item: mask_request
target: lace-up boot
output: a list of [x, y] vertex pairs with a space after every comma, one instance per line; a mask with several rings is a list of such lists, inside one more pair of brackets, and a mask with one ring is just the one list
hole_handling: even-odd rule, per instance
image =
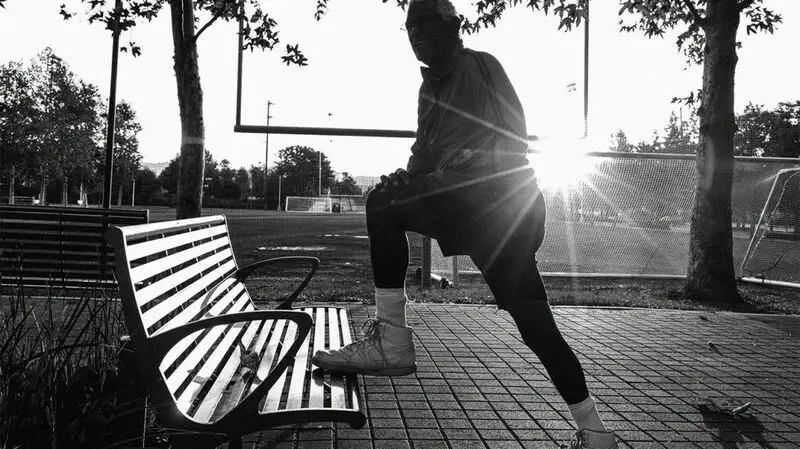
[[618, 449], [618, 444], [614, 432], [610, 431], [597, 431], [586, 429], [577, 431], [572, 441], [567, 445], [561, 445], [561, 449]]
[[328, 350], [318, 350], [311, 359], [313, 364], [327, 370], [344, 373], [355, 373], [380, 376], [398, 376], [410, 374], [416, 371], [414, 344], [412, 340], [412, 329], [408, 327], [397, 326], [387, 322], [375, 319], [369, 319], [362, 327], [363, 338], [338, 349]]

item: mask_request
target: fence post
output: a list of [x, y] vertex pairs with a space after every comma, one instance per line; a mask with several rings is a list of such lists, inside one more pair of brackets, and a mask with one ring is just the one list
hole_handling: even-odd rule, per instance
[[427, 236], [423, 236], [422, 249], [422, 259], [421, 286], [426, 289], [431, 287], [431, 238]]
[[459, 257], [461, 257], [457, 255], [453, 255], [451, 259], [452, 259], [452, 288], [459, 288]]

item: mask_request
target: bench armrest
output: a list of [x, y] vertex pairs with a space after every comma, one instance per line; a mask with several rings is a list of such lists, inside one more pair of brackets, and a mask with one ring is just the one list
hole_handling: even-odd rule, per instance
[[290, 310], [293, 302], [307, 285], [315, 273], [320, 263], [319, 259], [315, 257], [301, 256], [286, 256], [268, 259], [256, 262], [241, 268], [236, 272], [235, 276], [241, 283], [255, 270], [266, 266], [284, 263], [293, 263], [302, 262], [310, 264], [310, 271], [305, 278], [288, 298], [281, 302], [276, 309], [283, 309]]
[[[191, 322], [156, 335], [150, 338], [150, 342], [153, 346], [159, 360], [171, 348], [182, 339], [197, 331], [220, 325], [250, 321], [255, 321], [273, 319], [286, 319], [296, 322], [298, 326], [297, 335], [301, 338], [297, 341], [302, 343], [312, 326], [313, 320], [310, 314], [297, 310], [257, 310], [220, 315]], [[287, 351], [287, 357], [293, 358], [301, 343], [296, 343]]]

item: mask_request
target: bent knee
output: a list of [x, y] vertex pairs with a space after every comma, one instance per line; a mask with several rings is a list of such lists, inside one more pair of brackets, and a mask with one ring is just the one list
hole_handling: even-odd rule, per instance
[[367, 213], [373, 212], [378, 209], [385, 207], [391, 203], [391, 198], [386, 193], [382, 192], [377, 189], [374, 189], [368, 193], [366, 204], [366, 209]]

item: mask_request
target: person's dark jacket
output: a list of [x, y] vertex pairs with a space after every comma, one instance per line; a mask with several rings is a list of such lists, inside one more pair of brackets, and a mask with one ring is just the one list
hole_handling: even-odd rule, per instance
[[452, 72], [441, 79], [436, 79], [430, 69], [422, 68], [423, 82], [419, 92], [418, 129], [407, 168], [413, 179], [411, 193], [418, 195], [433, 226], [434, 234], [444, 255], [465, 254], [488, 254], [507, 245], [516, 246], [516, 254], [534, 254], [544, 236], [545, 205], [526, 157], [527, 147], [527, 134], [524, 114], [519, 100], [501, 64], [488, 53], [462, 49], [456, 58]]
[[407, 169], [411, 174], [428, 174], [438, 170], [477, 174], [487, 174], [526, 164], [527, 134], [524, 113], [516, 93], [499, 61], [490, 54], [463, 48], [455, 59], [452, 71], [441, 79], [436, 79], [429, 68], [422, 68], [423, 81], [419, 91], [418, 114], [418, 124], [416, 140], [412, 147]]

